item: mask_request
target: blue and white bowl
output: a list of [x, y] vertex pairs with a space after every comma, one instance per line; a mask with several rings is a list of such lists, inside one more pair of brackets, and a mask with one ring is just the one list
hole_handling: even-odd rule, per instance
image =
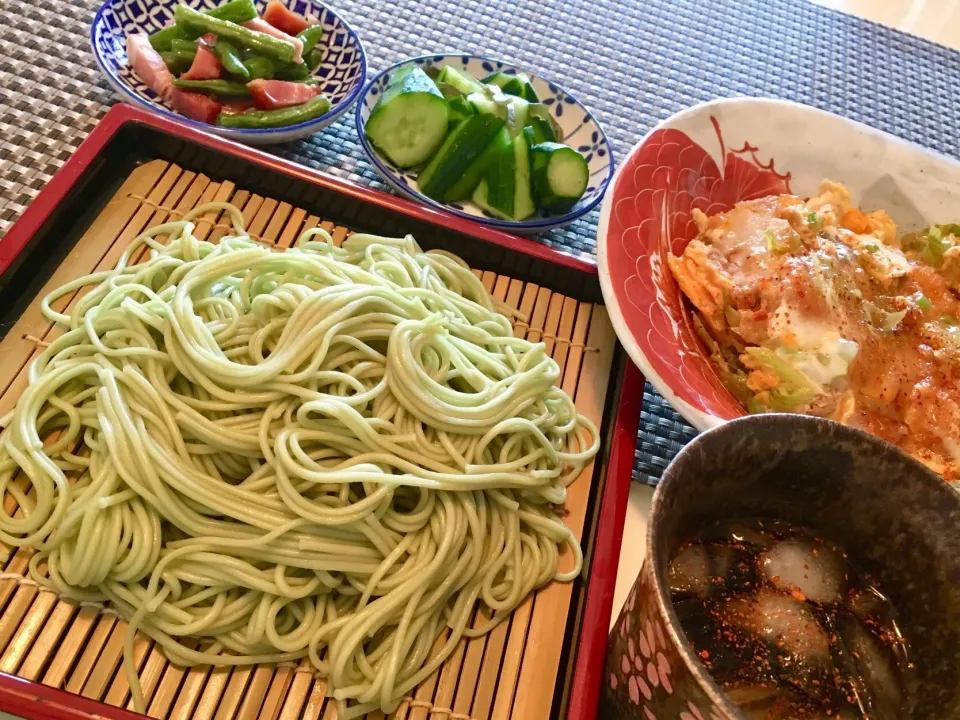
[[[366, 80], [366, 58], [362, 44], [356, 32], [334, 11], [316, 0], [282, 0], [289, 9], [299, 14], [316, 19], [326, 30], [319, 46], [326, 48], [323, 61], [314, 75], [319, 82], [323, 93], [331, 102], [331, 109], [319, 118], [287, 127], [267, 129], [247, 129], [225, 128], [189, 119], [175, 112], [138, 78], [127, 63], [126, 37], [131, 34], [156, 32], [172, 21], [178, 0], [106, 0], [95, 16], [91, 30], [91, 41], [96, 61], [110, 84], [123, 100], [200, 129], [249, 144], [267, 144], [284, 142], [304, 137], [325, 128], [346, 112], [359, 96]], [[190, 6], [202, 11], [221, 4], [226, 0], [181, 0]], [[255, 0], [261, 14], [269, 0]]]
[[[600, 125], [591, 113], [567, 91], [531, 72], [500, 61], [473, 55], [449, 54], [417, 57], [399, 62], [374, 77], [364, 91], [356, 108], [356, 125], [362, 147], [384, 180], [402, 195], [417, 201], [493, 227], [521, 234], [537, 233], [566, 225], [589, 211], [599, 203], [613, 175], [614, 163], [610, 145]], [[580, 152], [587, 160], [590, 174], [588, 187], [584, 195], [570, 211], [557, 215], [536, 215], [524, 221], [508, 221], [494, 217], [472, 203], [443, 204], [429, 198], [419, 191], [415, 172], [397, 168], [369, 142], [364, 131], [365, 124], [392, 75], [399, 70], [412, 65], [428, 68], [449, 65], [478, 79], [498, 71], [508, 74], [524, 73], [528, 75], [541, 102], [547, 106], [563, 131], [563, 142]]]

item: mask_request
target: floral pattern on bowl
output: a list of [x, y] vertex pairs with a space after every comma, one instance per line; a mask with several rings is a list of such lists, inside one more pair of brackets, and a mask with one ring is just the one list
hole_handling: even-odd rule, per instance
[[[190, 119], [177, 113], [140, 80], [127, 64], [126, 36], [139, 33], [152, 34], [172, 22], [174, 10], [180, 0], [106, 0], [95, 16], [91, 29], [91, 41], [96, 61], [109, 83], [123, 100], [200, 129], [250, 144], [266, 144], [284, 142], [304, 137], [327, 127], [348, 110], [360, 94], [366, 79], [366, 58], [362, 44], [357, 34], [335, 11], [315, 0], [283, 0], [291, 11], [316, 20], [326, 31], [318, 46], [326, 48], [323, 60], [313, 76], [331, 103], [331, 109], [319, 118], [287, 127], [263, 129], [246, 129], [224, 128]], [[222, 4], [223, 0], [186, 0], [186, 4], [201, 11]], [[254, 0], [261, 14], [269, 0]]]
[[[599, 203], [613, 176], [614, 162], [609, 142], [596, 119], [578, 100], [560, 87], [530, 72], [504, 62], [474, 55], [456, 54], [443, 54], [418, 57], [399, 62], [373, 78], [358, 102], [356, 112], [356, 126], [363, 149], [385, 181], [401, 194], [416, 201], [495, 227], [518, 233], [535, 233], [566, 225], [589, 211]], [[509, 74], [524, 73], [528, 75], [542, 103], [547, 106], [564, 133], [563, 142], [580, 152], [587, 159], [590, 176], [587, 189], [584, 195], [570, 211], [559, 215], [536, 215], [524, 221], [508, 221], [494, 217], [470, 202], [443, 204], [428, 198], [419, 191], [415, 172], [397, 168], [373, 147], [364, 134], [364, 125], [394, 72], [411, 65], [427, 68], [449, 65], [479, 79], [497, 71]]]

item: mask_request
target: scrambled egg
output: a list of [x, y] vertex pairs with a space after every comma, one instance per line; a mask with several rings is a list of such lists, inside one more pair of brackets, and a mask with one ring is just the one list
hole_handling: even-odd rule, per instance
[[818, 194], [807, 201], [792, 195], [772, 196], [741, 203], [725, 213], [709, 216], [693, 211], [700, 231], [681, 256], [669, 258], [669, 265], [681, 289], [701, 317], [717, 367], [728, 386], [751, 411], [783, 410], [827, 416], [867, 430], [899, 445], [952, 481], [960, 476], [960, 300], [960, 226], [939, 226], [901, 237], [893, 220], [882, 209], [866, 213], [855, 205], [848, 190], [839, 183], [824, 180]]

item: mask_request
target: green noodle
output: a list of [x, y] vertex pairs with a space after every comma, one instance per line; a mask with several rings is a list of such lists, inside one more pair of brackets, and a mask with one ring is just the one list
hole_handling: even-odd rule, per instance
[[[463, 261], [443, 252], [423, 252], [414, 241], [353, 234], [338, 248], [321, 228], [305, 231], [294, 248], [278, 253], [250, 239], [234, 206], [215, 202], [141, 235], [126, 249], [116, 268], [72, 281], [43, 300], [44, 314], [66, 330], [37, 357], [15, 410], [0, 420], [0, 490], [19, 504], [18, 514], [0, 513], [0, 540], [37, 549], [30, 562], [31, 577], [73, 599], [108, 602], [130, 621], [124, 657], [135, 705], [145, 708], [133, 659], [133, 633], [140, 628], [158, 643], [172, 662], [184, 665], [273, 663], [307, 658], [328, 680], [343, 720], [377, 709], [387, 712], [445, 660], [462, 637], [488, 632], [539, 586], [577, 576], [581, 562], [579, 544], [557, 515], [567, 487], [598, 450], [598, 432], [556, 385], [560, 370], [542, 345], [513, 337], [511, 323]], [[228, 212], [237, 233], [212, 245], [193, 236], [194, 218], [212, 210]], [[86, 287], [68, 315], [55, 311], [52, 304]], [[557, 570], [564, 545], [574, 553], [570, 572]]]

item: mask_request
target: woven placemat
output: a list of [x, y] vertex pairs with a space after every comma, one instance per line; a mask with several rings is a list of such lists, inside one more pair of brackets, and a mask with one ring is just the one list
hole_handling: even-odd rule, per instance
[[[523, 65], [563, 85], [595, 112], [620, 158], [654, 125], [685, 106], [717, 97], [747, 95], [782, 97], [832, 111], [951, 155], [959, 155], [960, 54], [941, 46], [799, 0], [647, 0], [576, 0], [562, 4], [507, 0], [329, 0], [360, 32], [373, 73], [404, 57], [435, 52], [477, 52]], [[89, 51], [88, 31], [99, 0], [57, 0], [41, 4], [26, 0], [0, 0], [0, 235], [7, 229], [114, 100]], [[383, 188], [371, 165], [361, 156], [351, 113], [312, 139], [274, 148], [282, 156], [331, 173]], [[648, 385], [634, 475], [637, 480], [654, 484], [673, 455], [694, 433]], [[542, 236], [541, 241], [575, 255], [594, 253], [597, 211], [568, 227]]]

